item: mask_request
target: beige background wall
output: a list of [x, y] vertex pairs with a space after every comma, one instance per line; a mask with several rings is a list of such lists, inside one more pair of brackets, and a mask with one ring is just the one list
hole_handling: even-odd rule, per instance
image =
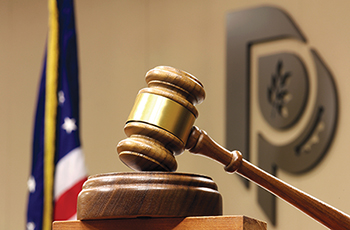
[[[165, 0], [118, 0], [110, 1], [76, 0], [76, 15], [79, 45], [81, 96], [81, 118], [82, 142], [88, 169], [90, 174], [130, 170], [120, 163], [114, 149], [116, 144], [124, 137], [123, 126], [132, 106], [138, 90], [146, 86], [143, 77], [147, 70], [158, 65], [170, 65], [187, 71], [198, 77], [206, 87], [207, 99], [198, 108], [200, 115], [195, 124], [207, 131], [218, 143], [225, 144], [225, 16], [227, 12], [265, 4], [278, 6], [288, 11], [308, 39], [308, 44], [318, 50], [334, 75], [339, 95], [339, 124], [334, 141], [327, 156], [313, 171], [297, 176], [278, 171], [279, 177], [297, 187], [350, 214], [349, 151], [350, 121], [347, 119], [350, 113], [349, 91], [350, 79], [350, 26], [349, 1], [305, 0], [264, 1], [258, 0], [235, 1], [213, 0], [181, 0], [175, 1]], [[0, 0], [0, 217], [0, 229], [24, 229], [27, 197], [26, 182], [30, 171], [32, 134], [34, 114], [47, 30], [47, 1]], [[177, 158], [180, 172], [192, 172], [211, 176], [218, 185], [224, 200], [224, 215], [246, 215], [263, 220], [267, 220], [257, 204], [255, 187], [249, 190], [245, 189], [236, 175], [226, 174], [220, 165], [210, 160], [186, 152]], [[269, 229], [326, 229], [284, 202], [279, 200], [277, 204], [278, 213], [276, 227], [269, 225]]]

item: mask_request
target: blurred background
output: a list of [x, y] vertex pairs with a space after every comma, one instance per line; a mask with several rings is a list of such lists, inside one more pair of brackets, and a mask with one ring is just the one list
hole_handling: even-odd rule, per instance
[[[278, 170], [278, 177], [306, 192], [345, 212], [350, 214], [350, 185], [347, 181], [350, 175], [349, 152], [350, 121], [346, 118], [350, 112], [350, 92], [347, 88], [350, 84], [350, 28], [349, 1], [343, 0], [328, 1], [324, 0], [249, 0], [243, 1], [229, 0], [106, 0], [102, 1], [84, 0], [76, 0], [75, 5], [80, 71], [81, 109], [81, 140], [89, 174], [126, 171], [131, 171], [119, 161], [115, 148], [116, 144], [125, 137], [123, 126], [132, 107], [138, 90], [146, 86], [144, 75], [150, 69], [159, 65], [168, 65], [190, 72], [202, 82], [206, 91], [206, 100], [197, 107], [200, 115], [195, 124], [205, 130], [217, 142], [225, 146], [226, 119], [225, 115], [226, 91], [226, 15], [230, 12], [263, 5], [276, 6], [288, 12], [307, 38], [309, 47], [315, 47], [332, 72], [337, 87], [339, 99], [339, 118], [334, 140], [325, 158], [312, 170], [304, 174], [294, 175]], [[25, 229], [28, 193], [27, 186], [31, 163], [31, 148], [35, 111], [47, 35], [48, 19], [47, 1], [31, 0], [0, 0], [0, 229]], [[245, 215], [269, 222], [268, 229], [326, 229], [282, 200], [277, 200], [277, 226], [271, 225], [257, 203], [256, 185], [247, 190], [238, 176], [225, 173], [222, 166], [211, 160], [186, 152], [177, 158], [180, 172], [191, 172], [210, 176], [216, 182], [223, 197], [225, 215]], [[264, 48], [258, 47], [252, 51], [258, 53]], [[257, 161], [252, 148], [252, 162]]]

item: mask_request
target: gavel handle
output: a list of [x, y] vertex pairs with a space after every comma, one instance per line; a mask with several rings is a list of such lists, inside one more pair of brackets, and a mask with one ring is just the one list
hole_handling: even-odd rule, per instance
[[186, 147], [190, 152], [204, 155], [216, 160], [225, 165], [225, 170], [229, 172], [235, 172], [257, 184], [263, 188], [284, 200], [300, 210], [325, 226], [331, 229], [350, 229], [350, 216], [319, 200], [296, 188], [275, 177], [243, 159], [241, 153], [237, 151], [230, 152], [222, 147], [209, 137], [206, 132], [195, 127], [194, 126], [188, 140]]

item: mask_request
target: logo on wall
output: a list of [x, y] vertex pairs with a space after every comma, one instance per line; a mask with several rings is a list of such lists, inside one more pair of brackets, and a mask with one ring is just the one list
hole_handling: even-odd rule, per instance
[[[232, 150], [237, 149], [241, 151], [245, 159], [249, 160], [252, 147], [251, 139], [255, 138], [256, 142], [258, 166], [271, 174], [275, 175], [278, 168], [293, 174], [299, 174], [309, 171], [319, 163], [326, 153], [334, 136], [338, 113], [338, 102], [336, 88], [332, 75], [316, 51], [312, 48], [308, 48], [306, 38], [287, 14], [280, 9], [272, 7], [260, 7], [231, 13], [227, 15], [227, 115], [226, 147]], [[262, 55], [252, 55], [253, 46], [275, 43], [285, 39], [293, 40], [305, 46], [311, 61], [308, 65], [303, 57], [289, 48]], [[258, 202], [272, 223], [276, 224], [276, 198], [264, 190], [258, 189]], [[280, 143], [276, 143], [263, 128], [253, 129], [252, 118], [252, 103], [256, 101], [258, 112], [253, 116], [259, 116], [271, 132], [287, 137]], [[288, 132], [298, 126], [299, 132]], [[256, 72], [252, 71], [252, 62], [256, 67]], [[244, 182], [249, 188], [249, 181]], [[253, 83], [258, 87], [252, 87]]]

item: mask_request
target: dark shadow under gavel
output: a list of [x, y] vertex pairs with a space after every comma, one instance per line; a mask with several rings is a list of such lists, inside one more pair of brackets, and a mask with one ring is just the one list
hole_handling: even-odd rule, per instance
[[[172, 177], [171, 188], [179, 183], [180, 177], [184, 179], [186, 185], [199, 191], [204, 186], [208, 190], [213, 190], [208, 197], [204, 197], [201, 201], [208, 199], [222, 200], [216, 193], [216, 187], [204, 177], [197, 177], [193, 179], [191, 175], [174, 173], [161, 174], [153, 171], [175, 171], [177, 167], [175, 156], [180, 154], [186, 149], [193, 153], [202, 154], [223, 164], [226, 171], [231, 173], [235, 172], [255, 183], [289, 203], [329, 228], [334, 229], [350, 229], [350, 216], [320, 201], [265, 172], [244, 159], [239, 151], [228, 151], [214, 141], [203, 131], [194, 126], [194, 122], [198, 115], [195, 105], [200, 103], [204, 100], [205, 94], [202, 84], [194, 77], [186, 72], [169, 67], [162, 66], [150, 70], [146, 75], [147, 88], [141, 89], [125, 126], [124, 130], [128, 138], [119, 142], [117, 149], [120, 159], [128, 166], [137, 171], [152, 171], [149, 175], [157, 175], [153, 179], [142, 173], [137, 174], [127, 173], [120, 177], [113, 175], [104, 179], [105, 183], [123, 183], [129, 178], [127, 183], [138, 182], [143, 183], [148, 180], [152, 180], [156, 187], [164, 184], [166, 180]], [[85, 192], [93, 187], [93, 177], [84, 186]], [[181, 192], [181, 188], [176, 188], [169, 196], [177, 197]], [[208, 204], [211, 209], [221, 209], [220, 204], [212, 207]], [[220, 214], [221, 211], [214, 211], [214, 214]], [[138, 175], [136, 180], [133, 175]], [[156, 199], [152, 195], [154, 203]], [[190, 191], [187, 186], [186, 192]]]

